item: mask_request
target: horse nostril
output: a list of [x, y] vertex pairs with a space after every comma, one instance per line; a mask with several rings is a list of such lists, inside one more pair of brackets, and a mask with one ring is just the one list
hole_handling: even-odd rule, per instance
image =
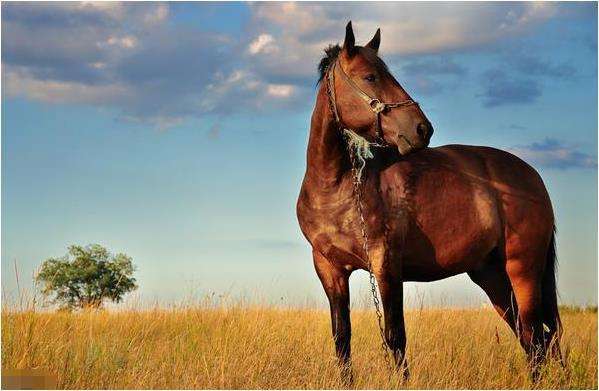
[[417, 129], [417, 134], [425, 141], [429, 141], [433, 133], [433, 129], [430, 123], [428, 122], [422, 122], [418, 124]]

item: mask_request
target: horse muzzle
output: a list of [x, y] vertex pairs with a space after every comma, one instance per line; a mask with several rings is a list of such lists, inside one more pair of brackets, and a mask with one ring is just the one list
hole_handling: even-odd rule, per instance
[[404, 156], [416, 151], [426, 148], [429, 144], [429, 140], [420, 140], [416, 143], [412, 143], [407, 137], [403, 136], [399, 136], [397, 143], [397, 148], [400, 155]]
[[401, 134], [397, 136], [397, 149], [401, 155], [406, 155], [413, 152], [420, 150], [427, 147], [430, 142], [430, 136], [426, 137], [418, 137], [417, 141], [410, 140], [410, 138]]

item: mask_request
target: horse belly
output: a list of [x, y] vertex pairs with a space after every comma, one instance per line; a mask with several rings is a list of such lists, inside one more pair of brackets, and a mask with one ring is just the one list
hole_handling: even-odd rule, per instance
[[407, 251], [403, 260], [404, 270], [406, 280], [421, 281], [432, 281], [463, 273], [480, 267], [486, 260], [489, 254], [498, 244], [501, 237], [501, 222], [497, 200], [494, 194], [481, 186], [469, 184], [467, 189], [456, 188], [452, 191], [447, 190], [440, 196], [422, 203], [427, 206], [417, 211], [416, 220], [406, 239]]

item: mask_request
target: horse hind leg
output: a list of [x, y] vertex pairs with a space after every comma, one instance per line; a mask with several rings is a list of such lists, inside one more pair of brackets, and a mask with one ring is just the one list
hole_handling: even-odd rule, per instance
[[469, 277], [487, 294], [494, 308], [511, 329], [517, 336], [516, 324], [517, 314], [517, 306], [510, 281], [503, 264], [497, 258], [493, 257], [490, 261], [491, 263], [483, 268], [468, 272]]
[[557, 298], [556, 279], [555, 275], [557, 263], [555, 241], [555, 234], [553, 232], [547, 254], [545, 269], [543, 276], [542, 285], [543, 324], [546, 325], [545, 343], [549, 350], [552, 358], [556, 360], [563, 366], [565, 366], [561, 353], [560, 345], [560, 341], [562, 333], [562, 326], [559, 314]]
[[546, 337], [543, 322], [544, 318], [543, 313], [542, 290], [541, 278], [537, 272], [527, 267], [527, 263], [518, 259], [508, 259], [507, 264], [507, 273], [510, 279], [513, 289], [518, 308], [518, 320], [517, 329], [520, 342], [528, 356], [533, 382], [538, 379], [540, 366], [545, 362], [547, 349]]

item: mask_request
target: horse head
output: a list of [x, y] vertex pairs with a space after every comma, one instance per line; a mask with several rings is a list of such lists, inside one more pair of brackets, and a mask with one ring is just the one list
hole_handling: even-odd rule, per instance
[[329, 58], [326, 73], [321, 75], [329, 85], [329, 92], [332, 96], [334, 109], [341, 127], [351, 130], [371, 142], [379, 141], [386, 145], [395, 146], [402, 155], [424, 148], [428, 145], [433, 132], [433, 127], [419, 106], [402, 87], [390, 72], [378, 53], [380, 42], [380, 29], [377, 30], [373, 38], [364, 47], [356, 45], [351, 20], [347, 25], [344, 43], [342, 48], [337, 47], [336, 58]]

